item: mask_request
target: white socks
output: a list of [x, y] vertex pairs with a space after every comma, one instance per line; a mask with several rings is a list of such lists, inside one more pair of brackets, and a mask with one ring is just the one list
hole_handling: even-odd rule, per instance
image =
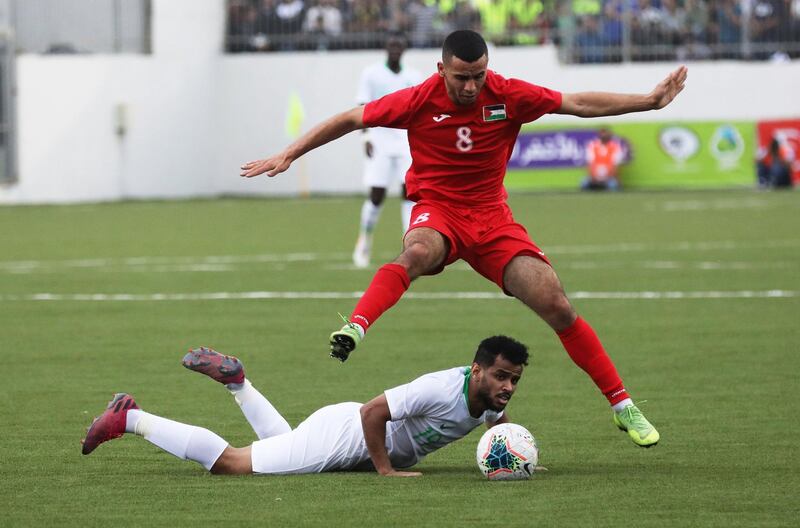
[[614, 412], [618, 413], [625, 409], [626, 407], [634, 405], [632, 400], [631, 398], [627, 398], [613, 405], [612, 408]]
[[228, 445], [226, 441], [214, 433], [206, 429], [181, 423], [154, 415], [138, 409], [132, 409], [127, 412], [126, 431], [141, 436], [158, 447], [181, 459], [187, 459], [200, 463], [209, 471]]
[[363, 235], [371, 236], [380, 216], [382, 210], [382, 206], [377, 206], [373, 204], [371, 200], [367, 199], [363, 203], [362, 207], [360, 225], [360, 233]]
[[415, 202], [407, 200], [403, 200], [401, 207], [401, 217], [403, 232], [404, 234], [410, 226], [411, 215]]
[[263, 439], [290, 432], [291, 428], [288, 423], [262, 394], [252, 386], [249, 380], [245, 379], [240, 388], [230, 387], [236, 389], [230, 391], [234, 396], [244, 415], [259, 439]]
[[[229, 443], [208, 429], [182, 423], [154, 415], [139, 409], [132, 409], [127, 412], [125, 432], [139, 435], [158, 447], [179, 458], [191, 460], [199, 463], [210, 471]], [[243, 384], [237, 385], [231, 384], [231, 392], [259, 439], [263, 439], [292, 431], [291, 427], [263, 395], [254, 388], [246, 378]]]
[[[371, 236], [376, 226], [384, 205], [376, 206], [368, 199], [363, 202], [362, 207], [360, 225], [360, 231], [361, 235]], [[403, 200], [401, 204], [401, 225], [403, 233], [407, 230], [410, 224], [412, 210], [416, 202], [407, 200]]]

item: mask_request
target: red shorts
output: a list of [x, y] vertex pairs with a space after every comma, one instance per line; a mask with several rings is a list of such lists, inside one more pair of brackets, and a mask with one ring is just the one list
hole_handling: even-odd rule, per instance
[[550, 265], [549, 260], [530, 238], [525, 228], [514, 221], [510, 208], [504, 203], [494, 206], [478, 208], [461, 208], [446, 204], [420, 200], [412, 210], [411, 223], [408, 232], [416, 228], [427, 227], [439, 232], [449, 243], [449, 253], [440, 267], [425, 274], [432, 275], [440, 273], [446, 266], [460, 259], [464, 260], [476, 271], [489, 280], [497, 284], [505, 293], [511, 295], [504, 289], [503, 278], [505, 268], [512, 259], [520, 254], [538, 258]]

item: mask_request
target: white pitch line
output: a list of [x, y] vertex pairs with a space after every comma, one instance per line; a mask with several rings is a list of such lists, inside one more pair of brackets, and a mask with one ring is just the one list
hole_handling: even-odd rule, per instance
[[288, 253], [286, 254], [228, 255], [157, 257], [147, 256], [120, 258], [106, 258], [55, 260], [0, 261], [0, 271], [5, 271], [21, 273], [58, 268], [95, 268], [124, 267], [139, 268], [149, 266], [183, 266], [222, 265], [256, 263], [312, 262], [324, 260], [338, 260], [349, 258], [349, 254], [337, 253], [324, 254], [318, 253]]
[[696, 291], [692, 292], [672, 291], [661, 292], [653, 291], [631, 292], [575, 292], [567, 295], [572, 299], [633, 299], [637, 300], [686, 299], [726, 299], [749, 298], [789, 298], [800, 297], [800, 291], [784, 290], [777, 290], [755, 291], [746, 290], [742, 291]]
[[[334, 262], [349, 261], [351, 255], [344, 253], [324, 253], [307, 252], [303, 253], [240, 255], [175, 256], [152, 256], [51, 260], [0, 261], [0, 272], [15, 273], [33, 273], [64, 268], [90, 269], [95, 268], [140, 268], [149, 266], [192, 265], [226, 265], [254, 263], [314, 262], [323, 261]], [[569, 245], [551, 245], [543, 248], [549, 256], [584, 254], [631, 253], [650, 251], [733, 251], [749, 249], [768, 249], [800, 247], [800, 238], [779, 240], [749, 241], [699, 241], [693, 242], [685, 241], [658, 243], [627, 242], [607, 244]], [[388, 260], [397, 255], [393, 253], [380, 256]]]
[[756, 242], [726, 241], [699, 241], [693, 242], [685, 241], [658, 243], [641, 243], [637, 242], [627, 243], [575, 245], [557, 246], [559, 245], [545, 246], [543, 248], [548, 255], [567, 254], [616, 253], [624, 252], [665, 251], [706, 251], [752, 249], [766, 249], [800, 247], [800, 239], [788, 239], [786, 240], [768, 240]]
[[[91, 302], [133, 302], [180, 301], [252, 300], [254, 299], [291, 300], [358, 299], [364, 292], [343, 292], [251, 291], [247, 292], [170, 293], [136, 294], [125, 293], [109, 294], [98, 293], [70, 294], [44, 293], [0, 295], [0, 302], [25, 301], [53, 302], [64, 301]], [[654, 300], [699, 299], [800, 298], [800, 291], [786, 290], [767, 290], [761, 291], [741, 290], [739, 291], [675, 291], [597, 292], [580, 291], [569, 293], [571, 299], [601, 300]], [[426, 300], [450, 299], [463, 300], [505, 300], [511, 298], [499, 292], [408, 292], [403, 297], [407, 299]]]

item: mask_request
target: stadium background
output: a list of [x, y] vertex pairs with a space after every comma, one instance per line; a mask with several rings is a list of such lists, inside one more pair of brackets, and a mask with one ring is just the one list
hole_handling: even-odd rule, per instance
[[[290, 174], [274, 180], [240, 181], [237, 175], [239, 164], [274, 151], [288, 143], [286, 121], [294, 119], [297, 130], [304, 130], [324, 118], [353, 104], [356, 79], [364, 66], [383, 59], [380, 50], [244, 53], [225, 53], [226, 3], [218, 0], [146, 2], [78, 2], [93, 23], [89, 32], [60, 13], [72, 10], [58, 2], [51, 12], [40, 11], [45, 27], [28, 22], [20, 28], [30, 41], [26, 46], [9, 41], [5, 48], [23, 51], [6, 61], [15, 61], [16, 97], [11, 100], [6, 143], [14, 164], [2, 174], [11, 183], [0, 188], [0, 203], [40, 203], [221, 195], [294, 195], [310, 193], [360, 193], [361, 152], [355, 134], [309, 155], [293, 167]], [[660, 112], [630, 115], [606, 121], [611, 123], [749, 122], [751, 131], [757, 121], [800, 117], [800, 64], [796, 61], [721, 61], [691, 62], [689, 87], [678, 102]], [[538, 46], [492, 47], [491, 67], [508, 76], [515, 76], [560, 90], [649, 91], [676, 63], [630, 62], [611, 65], [565, 63], [559, 60], [559, 47], [551, 41]], [[435, 72], [436, 48], [410, 49], [404, 61], [424, 73]], [[537, 126], [578, 124], [575, 118], [547, 115]], [[33, 2], [17, 8], [19, 22], [36, 17]], [[127, 5], [113, 27], [110, 7]], [[41, 33], [48, 23], [59, 31], [48, 40]], [[106, 5], [107, 17], [89, 16], [98, 5]], [[747, 134], [748, 156], [754, 155], [753, 134]], [[75, 51], [96, 49], [99, 53], [62, 53], [64, 48]], [[580, 122], [580, 127], [597, 126], [599, 120]], [[753, 172], [753, 159], [740, 160]], [[25, 51], [51, 50], [46, 54]]]
[[[226, 39], [226, 4], [221, 0], [20, 0], [0, 1], [2, 65], [0, 209], [0, 351], [5, 369], [0, 391], [0, 526], [180, 526], [218, 524], [249, 526], [565, 526], [797, 526], [800, 463], [796, 454], [800, 325], [798, 193], [758, 191], [743, 179], [708, 188], [598, 194], [512, 192], [509, 204], [553, 262], [580, 313], [595, 326], [636, 397], [663, 434], [657, 449], [638, 450], [612, 425], [605, 400], [571, 362], [550, 329], [460, 262], [436, 278], [416, 281], [408, 295], [380, 320], [358, 353], [343, 366], [327, 358], [327, 337], [367, 284], [375, 269], [355, 270], [350, 260], [362, 199], [360, 141], [352, 136], [312, 154], [281, 178], [240, 181], [238, 165], [285, 146], [288, 136], [351, 104], [360, 68], [383, 57], [379, 40], [352, 36], [353, 50], [315, 50], [332, 39], [315, 34], [275, 38], [270, 45], [313, 49], [224, 52], [241, 44], [265, 46], [254, 25], [246, 39]], [[512, 335], [531, 345], [535, 358], [511, 404], [512, 417], [536, 433], [549, 472], [530, 482], [496, 486], [481, 479], [472, 461], [480, 430], [422, 462], [423, 479], [398, 481], [367, 474], [330, 474], [293, 477], [219, 478], [161, 452], [140, 438], [124, 437], [81, 457], [78, 439], [114, 391], [131, 391], [145, 410], [213, 429], [236, 446], [252, 442], [253, 434], [223, 389], [179, 367], [180, 358], [189, 346], [210, 345], [243, 358], [248, 374], [294, 425], [327, 402], [370, 399], [381, 390], [428, 371], [463, 363], [477, 342], [493, 332]], [[795, 34], [782, 41], [721, 44], [713, 30], [707, 40], [715, 61], [690, 60], [688, 89], [665, 111], [606, 121], [634, 135], [672, 124], [710, 127], [800, 116]], [[565, 90], [648, 90], [676, 65], [676, 47], [629, 36], [617, 47], [574, 39], [528, 29], [499, 35], [490, 64], [499, 71]], [[375, 234], [376, 262], [396, 256], [400, 231], [393, 198]], [[409, 50], [408, 61], [422, 71], [433, 71], [436, 47]], [[546, 127], [573, 127], [578, 121], [549, 116]], [[565, 2], [561, 9], [587, 7], [591, 2]], [[659, 168], [644, 162], [643, 174]]]

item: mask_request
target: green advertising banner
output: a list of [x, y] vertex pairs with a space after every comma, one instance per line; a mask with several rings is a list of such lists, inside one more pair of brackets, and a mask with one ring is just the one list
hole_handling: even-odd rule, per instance
[[[644, 123], [622, 123], [607, 125], [629, 150], [626, 161], [620, 168], [620, 181], [623, 188], [633, 189], [749, 187], [755, 184], [755, 159], [756, 127], [754, 122], [718, 122]], [[581, 181], [586, 176], [585, 157], [585, 144], [594, 137], [597, 127], [547, 127], [540, 125], [529, 125], [523, 128], [509, 166], [505, 181], [507, 189], [578, 189]]]

